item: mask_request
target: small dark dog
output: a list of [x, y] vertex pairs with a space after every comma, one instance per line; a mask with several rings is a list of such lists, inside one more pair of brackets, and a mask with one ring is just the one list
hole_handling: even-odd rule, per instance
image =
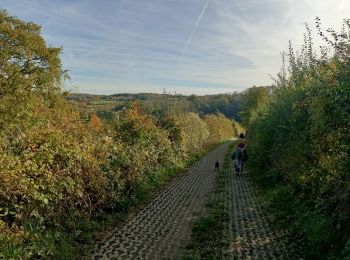
[[219, 170], [220, 165], [218, 160], [216, 160], [215, 165], [215, 170], [216, 170], [220, 171]]

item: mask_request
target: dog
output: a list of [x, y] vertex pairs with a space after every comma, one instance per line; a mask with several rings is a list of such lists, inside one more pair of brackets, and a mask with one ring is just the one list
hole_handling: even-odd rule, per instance
[[214, 169], [218, 171], [219, 171], [220, 165], [218, 160], [216, 160], [215, 164], [215, 168]]

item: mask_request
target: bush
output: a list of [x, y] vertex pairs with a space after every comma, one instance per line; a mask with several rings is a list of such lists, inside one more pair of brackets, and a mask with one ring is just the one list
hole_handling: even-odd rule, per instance
[[209, 142], [213, 143], [222, 142], [230, 139], [241, 130], [240, 126], [235, 122], [226, 118], [223, 114], [217, 114], [215, 115], [209, 115], [205, 116], [203, 120], [206, 124], [209, 131]]

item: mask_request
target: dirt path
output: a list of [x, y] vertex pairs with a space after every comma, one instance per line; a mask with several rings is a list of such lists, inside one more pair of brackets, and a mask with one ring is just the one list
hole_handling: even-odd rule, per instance
[[224, 155], [227, 150], [228, 144], [223, 144], [211, 152], [191, 167], [186, 174], [182, 175], [175, 179], [146, 206], [138, 212], [131, 215], [123, 225], [117, 228], [103, 241], [97, 244], [93, 255], [93, 259], [107, 259], [111, 258], [124, 259], [180, 259], [184, 248], [190, 239], [191, 233], [191, 222], [198, 216], [202, 210], [206, 199], [206, 195], [213, 190], [217, 173], [218, 172], [214, 172], [214, 165], [217, 158], [222, 163]]
[[230, 171], [226, 172], [225, 203], [225, 209], [229, 215], [229, 221], [226, 227], [225, 236], [229, 241], [229, 248], [224, 253], [225, 259], [298, 259], [298, 258], [281, 238], [283, 234], [277, 234], [270, 219], [266, 213], [268, 209], [266, 204], [261, 199], [247, 174], [240, 176], [236, 176], [233, 171], [231, 163]]

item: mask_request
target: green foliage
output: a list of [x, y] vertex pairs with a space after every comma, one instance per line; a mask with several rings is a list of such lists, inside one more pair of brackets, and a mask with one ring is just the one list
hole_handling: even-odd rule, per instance
[[217, 114], [215, 115], [209, 115], [205, 116], [203, 120], [206, 124], [209, 131], [209, 139], [213, 142], [222, 142], [227, 140], [232, 139], [233, 136], [238, 136], [242, 131], [243, 130], [240, 125], [236, 122], [228, 119], [222, 114]]
[[[40, 26], [33, 23], [24, 22], [17, 18], [9, 16], [6, 11], [0, 9], [0, 64], [1, 68], [0, 73], [0, 128], [11, 127], [22, 121], [31, 111], [36, 102], [49, 102], [51, 96], [56, 94], [60, 89], [59, 83], [64, 74], [62, 70], [59, 55], [62, 49], [48, 47], [40, 34]], [[40, 97], [46, 97], [41, 100]]]
[[244, 92], [242, 102], [242, 110], [240, 113], [242, 120], [245, 125], [249, 125], [249, 121], [254, 118], [255, 113], [259, 110], [259, 108], [265, 104], [269, 99], [269, 89], [266, 87], [257, 87], [253, 87], [248, 89]]
[[[348, 202], [350, 198], [350, 181], [348, 173], [350, 169], [349, 159], [350, 151], [350, 87], [350, 70], [350, 22], [346, 19], [341, 34], [328, 29], [330, 36], [326, 37], [322, 31], [320, 21], [315, 19], [319, 34], [329, 46], [321, 48], [321, 56], [317, 56], [313, 49], [312, 34], [308, 27], [304, 38], [305, 42], [300, 54], [296, 54], [290, 44], [289, 54], [284, 56], [282, 71], [276, 80], [277, 86], [268, 102], [257, 110], [254, 117], [249, 118], [249, 134], [250, 164], [255, 170], [258, 180], [264, 187], [272, 190], [272, 199], [279, 209], [289, 215], [289, 228], [304, 236], [307, 247], [308, 258], [345, 257], [349, 237], [350, 209]], [[288, 57], [288, 65], [286, 69], [285, 57]], [[286, 208], [283, 204], [295, 206]]]

